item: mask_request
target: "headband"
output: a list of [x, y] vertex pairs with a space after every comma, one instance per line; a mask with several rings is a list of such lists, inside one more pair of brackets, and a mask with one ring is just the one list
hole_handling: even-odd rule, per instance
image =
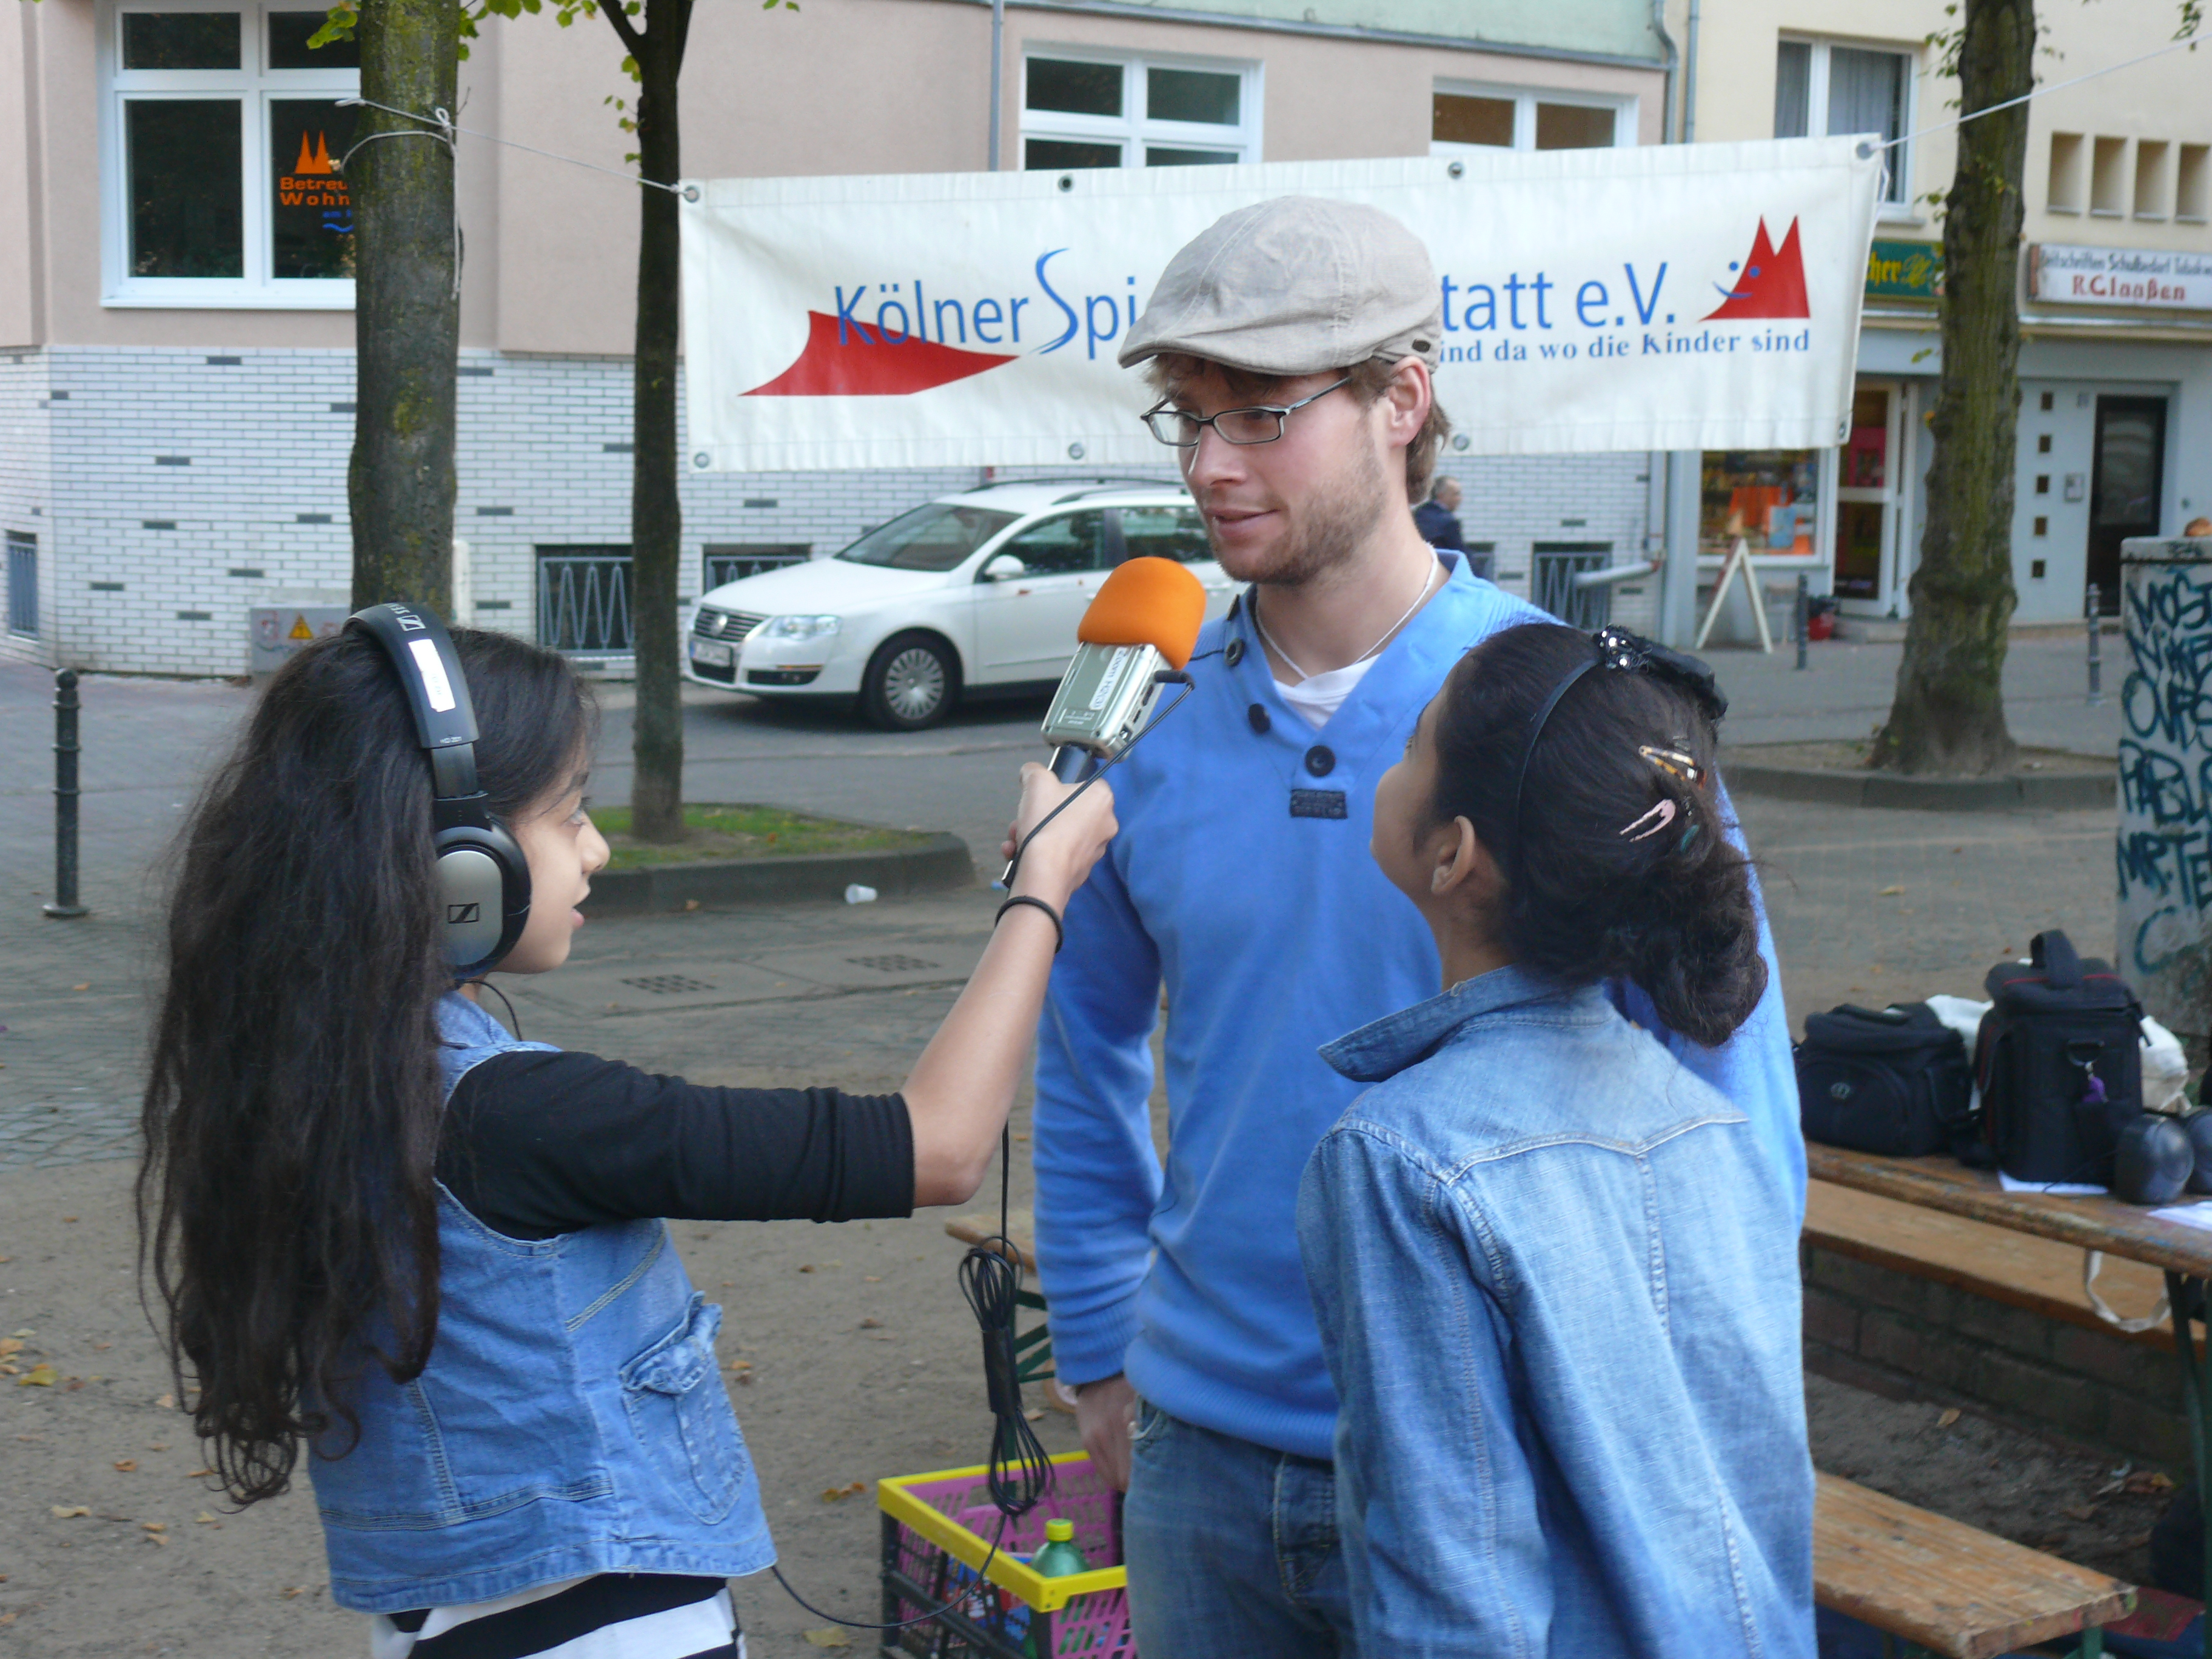
[[[1687, 696], [1707, 722], [1718, 723], [1729, 707], [1710, 666], [1699, 659], [1680, 653], [1610, 624], [1590, 635], [1594, 653], [1570, 669], [1553, 686], [1529, 724], [1529, 735], [1516, 769], [1510, 819], [1517, 848], [1521, 837], [1522, 799], [1529, 764], [1548, 720], [1567, 692], [1585, 675], [1595, 669], [1643, 673]], [[1631, 830], [1641, 829], [1650, 814], [1627, 827]], [[1661, 751], [1649, 750], [1644, 750], [1646, 759]], [[1662, 822], [1647, 834], [1666, 826]]]

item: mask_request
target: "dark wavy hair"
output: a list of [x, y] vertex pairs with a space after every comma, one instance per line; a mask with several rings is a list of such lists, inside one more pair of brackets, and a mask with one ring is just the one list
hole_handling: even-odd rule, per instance
[[[1560, 681], [1594, 652], [1590, 635], [1556, 624], [1529, 624], [1498, 632], [1470, 652], [1448, 677], [1431, 735], [1438, 759], [1433, 810], [1439, 823], [1465, 816], [1504, 873], [1507, 892], [1490, 924], [1521, 965], [1571, 988], [1623, 977], [1643, 988], [1668, 1028], [1709, 1047], [1723, 1042], [1755, 1008], [1767, 983], [1747, 861], [1723, 834], [1717, 784], [1698, 787], [1639, 754], [1644, 746], [1689, 755], [1705, 780], [1715, 777], [1714, 727], [1687, 694], [1652, 674], [1599, 667], [1581, 676], [1559, 699], [1530, 751], [1530, 722]], [[1659, 834], [1632, 840], [1622, 832], [1669, 799], [1675, 817]], [[1528, 765], [1515, 819], [1514, 780], [1526, 754]]]
[[[166, 944], [166, 971], [142, 1116], [147, 1152], [137, 1189], [142, 1256], [165, 1307], [170, 1364], [226, 1490], [241, 1504], [278, 1495], [289, 1487], [301, 1437], [359, 1422], [347, 1405], [348, 1382], [374, 1363], [403, 1382], [422, 1370], [437, 1333], [440, 1263], [434, 1167], [442, 1109], [434, 1006], [452, 982], [437, 935], [429, 775], [393, 667], [371, 638], [353, 629], [303, 648], [271, 678], [241, 740], [204, 789], [179, 842]], [[482, 730], [476, 763], [491, 811], [507, 823], [553, 791], [592, 743], [595, 715], [588, 693], [561, 656], [496, 633], [452, 630]]]

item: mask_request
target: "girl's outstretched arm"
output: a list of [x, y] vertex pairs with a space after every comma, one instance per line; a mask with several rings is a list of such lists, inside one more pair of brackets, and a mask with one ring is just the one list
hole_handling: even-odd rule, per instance
[[[902, 1090], [912, 1126], [915, 1206], [964, 1203], [981, 1184], [1020, 1083], [1059, 938], [1054, 921], [1031, 904], [1007, 908], [965, 989], [906, 1079]], [[1117, 830], [1109, 787], [1101, 780], [1030, 842], [1021, 857], [1012, 891], [1043, 901], [1059, 916]], [[1013, 832], [1017, 842], [1073, 791], [1033, 762], [1022, 768], [1023, 794]]]

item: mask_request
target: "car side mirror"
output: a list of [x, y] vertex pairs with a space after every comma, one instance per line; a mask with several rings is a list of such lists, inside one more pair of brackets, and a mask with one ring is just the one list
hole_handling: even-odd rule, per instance
[[1000, 582], [1021, 578], [1028, 574], [1026, 564], [1017, 556], [1010, 552], [1000, 552], [988, 559], [979, 573], [978, 580], [987, 582]]

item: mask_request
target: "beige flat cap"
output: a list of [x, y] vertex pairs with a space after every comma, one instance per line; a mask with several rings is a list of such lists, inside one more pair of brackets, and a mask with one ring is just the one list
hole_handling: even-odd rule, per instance
[[1284, 196], [1226, 214], [1175, 254], [1117, 356], [1125, 368], [1162, 353], [1183, 353], [1257, 374], [1297, 375], [1343, 368], [1372, 358], [1419, 357], [1433, 367], [1438, 361], [1442, 325], [1440, 287], [1425, 246], [1399, 219], [1370, 206], [1322, 198]]

